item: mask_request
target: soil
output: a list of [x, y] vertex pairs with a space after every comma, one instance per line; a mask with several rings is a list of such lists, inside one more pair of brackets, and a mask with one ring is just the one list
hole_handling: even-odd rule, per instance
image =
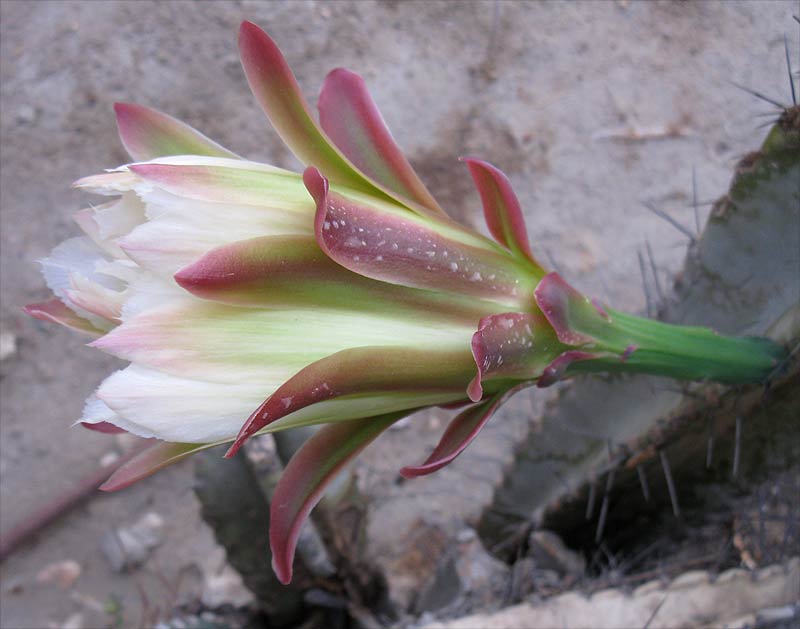
[[[266, 123], [248, 89], [237, 58], [236, 31], [244, 18], [258, 23], [275, 37], [309, 98], [314, 98], [327, 70], [341, 65], [363, 74], [393, 133], [431, 189], [454, 216], [482, 230], [478, 199], [458, 155], [478, 154], [507, 171], [523, 204], [534, 251], [581, 289], [625, 310], [645, 309], [637, 254], [648, 240], [664, 285], [681, 264], [686, 237], [642, 206], [649, 201], [693, 230], [692, 171], [696, 172], [700, 219], [726, 188], [735, 162], [760, 142], [771, 106], [732, 85], [734, 81], [782, 101], [789, 100], [782, 35], [796, 32], [796, 2], [609, 2], [605, 3], [429, 2], [18, 2], [0, 2], [0, 131], [1, 327], [10, 353], [0, 365], [0, 534], [5, 535], [33, 512], [70, 491], [109, 455], [131, 444], [70, 425], [79, 417], [85, 396], [118, 364], [70, 332], [26, 318], [20, 307], [49, 297], [35, 261], [77, 230], [69, 216], [92, 200], [68, 188], [71, 181], [128, 160], [116, 136], [111, 106], [116, 100], [141, 103], [179, 117], [243, 156], [295, 169], [299, 166]], [[224, 554], [198, 516], [190, 462], [169, 469], [119, 495], [92, 495], [88, 502], [45, 529], [0, 565], [0, 628], [53, 627], [152, 626], [181, 602], [198, 600], [203, 583], [224, 567]], [[387, 553], [423, 512], [470, 520], [487, 500], [502, 468], [502, 443], [524, 428], [532, 412], [524, 399], [502, 416], [471, 451], [440, 476], [396, 486], [397, 467], [421, 459], [443, 427], [435, 413], [390, 434], [365, 455], [361, 468], [377, 500], [371, 528], [375, 553]], [[141, 567], [114, 573], [101, 549], [101, 541], [114, 527], [130, 525], [150, 510], [164, 518], [163, 541]], [[66, 560], [77, 561], [81, 574], [66, 586], [36, 581], [44, 567]], [[796, 37], [789, 40], [793, 60], [798, 58]]]

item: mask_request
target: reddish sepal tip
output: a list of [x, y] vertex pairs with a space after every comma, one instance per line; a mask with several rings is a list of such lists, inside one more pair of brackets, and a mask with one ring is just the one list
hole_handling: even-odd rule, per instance
[[102, 422], [93, 423], [85, 422], [80, 422], [81, 426], [89, 430], [106, 434], [117, 434], [126, 433], [127, 431], [109, 422], [102, 421]]

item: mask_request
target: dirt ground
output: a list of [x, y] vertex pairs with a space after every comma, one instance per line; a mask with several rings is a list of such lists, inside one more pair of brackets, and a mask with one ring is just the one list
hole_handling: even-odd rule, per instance
[[[79, 417], [84, 399], [117, 364], [68, 331], [25, 318], [20, 306], [49, 297], [35, 262], [60, 241], [78, 233], [69, 216], [90, 200], [68, 187], [75, 179], [127, 161], [116, 136], [111, 106], [116, 101], [136, 101], [181, 118], [241, 155], [287, 167], [299, 166], [269, 128], [249, 91], [237, 58], [236, 31], [243, 18], [260, 24], [277, 40], [311, 101], [328, 69], [341, 65], [362, 73], [395, 136], [443, 206], [463, 221], [482, 230], [479, 204], [459, 155], [480, 154], [510, 175], [526, 213], [533, 249], [578, 287], [626, 310], [645, 307], [636, 252], [649, 240], [664, 283], [681, 263], [686, 237], [642, 207], [650, 201], [693, 230], [692, 169], [696, 169], [699, 201], [711, 201], [725, 191], [734, 161], [761, 141], [767, 105], [732, 85], [733, 81], [787, 102], [789, 95], [782, 41], [786, 32], [794, 60], [798, 58], [797, 2], [356, 2], [0, 2], [0, 125], [1, 326], [10, 351], [0, 366], [0, 534], [4, 535], [33, 512], [67, 492], [124, 443], [69, 425]], [[0, 565], [0, 628], [55, 627], [152, 626], [160, 613], [199, 594], [224, 565], [224, 556], [197, 515], [190, 463], [176, 466], [122, 493], [95, 497], [48, 528]], [[123, 574], [114, 572], [99, 546], [110, 529], [130, 524], [150, 510], [163, 518], [162, 542], [143, 566]], [[364, 462], [389, 479], [388, 463], [416, 461], [442, 428], [433, 420], [391, 434]], [[375, 543], [378, 550], [413, 522], [415, 509], [444, 508], [427, 497], [459, 481], [456, 471], [471, 466], [466, 454], [462, 466], [416, 495], [413, 489], [375, 514], [377, 531], [388, 521], [396, 528]], [[41, 570], [65, 559], [77, 562], [81, 573], [67, 585], [46, 582]], [[491, 484], [464, 484], [460, 508], [465, 513], [486, 501]], [[492, 432], [474, 456], [493, 448]]]

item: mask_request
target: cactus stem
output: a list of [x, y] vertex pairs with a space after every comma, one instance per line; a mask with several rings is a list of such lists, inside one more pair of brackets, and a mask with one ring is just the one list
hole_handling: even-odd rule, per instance
[[[608, 309], [610, 320], [602, 327], [598, 325], [593, 330], [585, 329], [596, 341], [594, 347], [585, 349], [598, 354], [595, 359], [572, 362], [566, 372], [571, 373], [600, 371], [646, 373], [688, 380], [708, 380], [730, 384], [764, 383], [786, 357], [786, 350], [778, 344], [763, 338], [722, 336], [709, 329], [700, 327], [677, 326]], [[625, 351], [632, 346], [636, 347], [635, 351]]]

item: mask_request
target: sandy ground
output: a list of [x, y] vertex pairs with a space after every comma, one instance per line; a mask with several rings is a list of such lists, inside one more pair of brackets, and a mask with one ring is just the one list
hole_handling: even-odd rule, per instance
[[[733, 162], [760, 141], [766, 105], [732, 86], [732, 80], [788, 101], [782, 34], [797, 34], [797, 2], [607, 3], [205, 2], [4, 2], [0, 5], [2, 171], [0, 177], [2, 332], [15, 338], [15, 352], [2, 362], [0, 444], [0, 532], [7, 532], [24, 517], [69, 489], [120, 444], [107, 437], [69, 426], [79, 416], [84, 399], [117, 362], [86, 347], [77, 335], [25, 318], [19, 307], [49, 297], [34, 261], [77, 230], [69, 216], [89, 200], [68, 187], [77, 178], [127, 161], [115, 132], [111, 107], [114, 101], [135, 101], [178, 116], [242, 155], [288, 167], [298, 166], [265, 122], [247, 87], [237, 58], [236, 33], [241, 19], [253, 20], [267, 29], [281, 46], [307, 95], [313, 99], [327, 70], [342, 65], [363, 74], [396, 138], [445, 207], [471, 226], [480, 227], [479, 204], [459, 155], [479, 154], [508, 172], [524, 207], [534, 249], [581, 288], [629, 310], [644, 307], [636, 252], [649, 239], [664, 282], [679, 265], [686, 238], [642, 207], [649, 200], [692, 227], [691, 174], [695, 166], [700, 201], [712, 200], [726, 189]], [[125, 626], [150, 625], [155, 608], [166, 609], [180, 596], [196, 595], [189, 577], [181, 581], [182, 594], [165, 596], [161, 582], [177, 583], [179, 574], [211, 574], [223, 564], [222, 554], [197, 516], [191, 489], [191, 466], [183, 464], [116, 496], [99, 496], [49, 528], [0, 567], [0, 627], [103, 626], [115, 618], [104, 605], [118, 599]], [[111, 527], [130, 523], [150, 509], [165, 519], [164, 541], [144, 567], [126, 575], [114, 574], [99, 549], [100, 540]], [[393, 434], [382, 447], [401, 463], [417, 460], [437, 434], [432, 423]], [[78, 561], [82, 573], [69, 588], [37, 583], [36, 575], [50, 563], [68, 559]], [[391, 516], [400, 529], [413, 519], [407, 505]], [[797, 59], [797, 37], [790, 37], [793, 58]]]

